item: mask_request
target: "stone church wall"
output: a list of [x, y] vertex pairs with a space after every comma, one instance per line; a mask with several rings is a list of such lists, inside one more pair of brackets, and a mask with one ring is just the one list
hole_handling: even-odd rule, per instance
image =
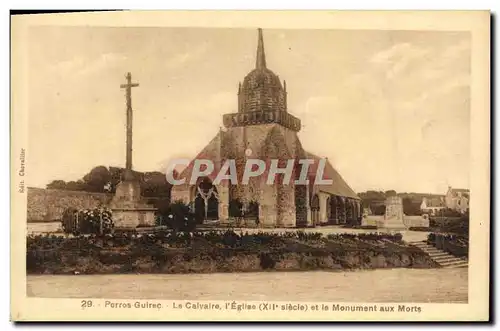
[[327, 212], [328, 210], [327, 201], [330, 195], [326, 193], [322, 192], [319, 192], [318, 197], [319, 195], [320, 209], [320, 215], [319, 222], [323, 224], [326, 223], [328, 223], [328, 220], [329, 216]]
[[278, 215], [277, 224], [278, 227], [295, 227], [296, 223], [295, 194], [294, 185], [280, 185], [277, 189], [278, 193], [277, 200], [277, 211]]
[[307, 194], [308, 189], [306, 185], [297, 185], [294, 187], [295, 191], [295, 205], [296, 219], [295, 221], [297, 226], [304, 226], [309, 225], [310, 221], [310, 216], [307, 215], [310, 213], [309, 202]]
[[179, 200], [187, 204], [189, 203], [191, 198], [190, 195], [190, 187], [187, 183], [182, 185], [176, 185], [172, 187], [171, 196], [171, 200], [172, 202], [179, 201]]
[[277, 221], [277, 193], [275, 185], [268, 185], [264, 183], [261, 186], [261, 194], [259, 198], [259, 216], [260, 224], [264, 227], [276, 227]]

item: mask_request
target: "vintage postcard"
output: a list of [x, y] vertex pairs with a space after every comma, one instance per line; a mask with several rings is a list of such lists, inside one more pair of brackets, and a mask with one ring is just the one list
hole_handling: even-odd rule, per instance
[[11, 180], [12, 188], [11, 251], [12, 321], [483, 321], [489, 320], [490, 134], [490, 14], [486, 11], [394, 12], [372, 11], [253, 12], [141, 11], [12, 16], [12, 110]]

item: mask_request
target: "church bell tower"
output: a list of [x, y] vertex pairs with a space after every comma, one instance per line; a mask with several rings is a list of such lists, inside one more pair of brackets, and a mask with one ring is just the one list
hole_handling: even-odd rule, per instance
[[286, 81], [282, 84], [278, 76], [267, 67], [264, 44], [262, 29], [258, 28], [258, 37], [255, 68], [245, 76], [243, 83], [239, 83], [238, 90], [238, 113], [224, 114], [223, 121], [226, 128], [253, 125], [276, 123], [296, 132], [300, 130], [301, 124], [299, 119], [288, 113], [287, 108], [287, 100]]

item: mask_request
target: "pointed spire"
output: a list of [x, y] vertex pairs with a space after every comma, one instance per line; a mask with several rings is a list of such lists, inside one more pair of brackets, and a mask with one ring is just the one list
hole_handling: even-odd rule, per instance
[[258, 30], [258, 43], [257, 52], [256, 65], [256, 69], [262, 69], [266, 68], [266, 63], [263, 38], [261, 27]]

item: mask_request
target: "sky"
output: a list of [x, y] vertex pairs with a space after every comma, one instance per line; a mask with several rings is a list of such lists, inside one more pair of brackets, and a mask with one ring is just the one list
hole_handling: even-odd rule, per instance
[[[125, 166], [125, 96], [119, 85], [125, 83], [125, 73], [131, 72], [133, 81], [141, 85], [132, 90], [133, 121], [133, 168], [139, 171], [163, 171], [171, 158], [193, 158], [219, 131], [224, 113], [237, 112], [237, 90], [245, 75], [255, 67], [257, 29], [65, 27], [39, 26], [30, 30], [28, 65], [29, 121], [28, 146], [26, 154], [28, 186], [43, 187], [54, 179], [78, 180], [96, 165]], [[444, 193], [448, 186], [468, 188], [470, 159], [470, 100], [471, 40], [468, 32], [353, 30], [263, 30], [267, 66], [287, 82], [289, 112], [301, 119], [303, 126], [298, 135], [306, 151], [327, 158], [356, 192], [393, 189], [399, 192]]]

